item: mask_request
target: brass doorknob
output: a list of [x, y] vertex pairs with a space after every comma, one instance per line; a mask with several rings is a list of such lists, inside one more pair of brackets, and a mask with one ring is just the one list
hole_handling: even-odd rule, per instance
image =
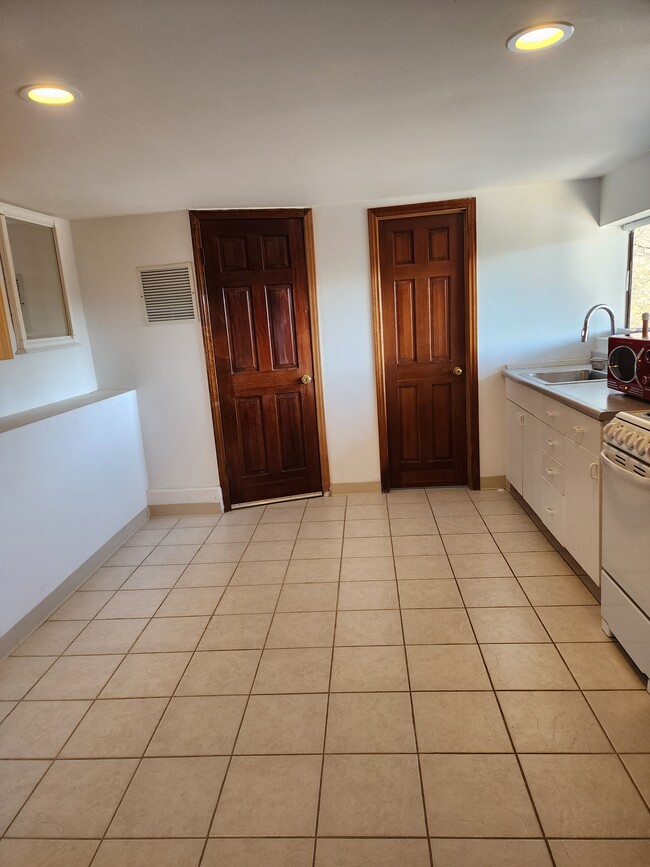
[[454, 376], [459, 376], [463, 374], [463, 370], [462, 368], [457, 366], [453, 368], [452, 372]]
[[301, 377], [301, 382], [304, 384], [308, 384], [312, 382], [312, 378], [310, 375], [306, 374]]

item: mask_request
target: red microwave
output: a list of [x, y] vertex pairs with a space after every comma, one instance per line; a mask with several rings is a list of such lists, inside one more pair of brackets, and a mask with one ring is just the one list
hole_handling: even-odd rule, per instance
[[608, 362], [607, 377], [608, 387], [634, 396], [650, 402], [650, 339], [634, 336], [611, 336], [608, 342]]

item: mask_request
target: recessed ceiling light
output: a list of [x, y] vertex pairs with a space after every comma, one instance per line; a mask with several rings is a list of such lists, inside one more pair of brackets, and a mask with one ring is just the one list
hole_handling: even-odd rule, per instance
[[45, 105], [64, 105], [69, 104], [81, 98], [81, 94], [77, 91], [71, 89], [49, 84], [33, 84], [21, 88], [18, 93], [23, 99]]
[[526, 28], [515, 33], [506, 42], [507, 48], [516, 53], [540, 50], [559, 44], [569, 39], [574, 31], [573, 25], [565, 22], [552, 22]]

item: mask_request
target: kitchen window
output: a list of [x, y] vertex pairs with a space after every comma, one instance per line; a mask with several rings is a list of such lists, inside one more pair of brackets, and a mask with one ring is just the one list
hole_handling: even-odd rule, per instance
[[56, 219], [4, 206], [0, 214], [0, 257], [17, 353], [52, 348], [73, 343], [73, 332], [58, 245]]
[[642, 322], [641, 317], [643, 312], [650, 312], [650, 223], [634, 227], [629, 234], [628, 275], [628, 282], [626, 312], [626, 327], [634, 331], [641, 329]]

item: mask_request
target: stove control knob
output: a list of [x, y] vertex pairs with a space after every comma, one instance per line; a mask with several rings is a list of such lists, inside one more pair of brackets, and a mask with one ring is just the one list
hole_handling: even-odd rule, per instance
[[629, 434], [628, 428], [621, 426], [620, 425], [614, 434], [613, 439], [618, 444], [622, 445]]
[[636, 452], [640, 457], [644, 457], [650, 453], [650, 437], [644, 436], [640, 436], [638, 440], [635, 443], [634, 447]]
[[615, 421], [611, 421], [605, 426], [603, 431], [605, 439], [610, 441], [614, 439], [615, 433], [619, 427], [619, 423]]
[[637, 442], [641, 437], [638, 431], [629, 431], [625, 436], [622, 443], [629, 451], [633, 451], [635, 447]]

